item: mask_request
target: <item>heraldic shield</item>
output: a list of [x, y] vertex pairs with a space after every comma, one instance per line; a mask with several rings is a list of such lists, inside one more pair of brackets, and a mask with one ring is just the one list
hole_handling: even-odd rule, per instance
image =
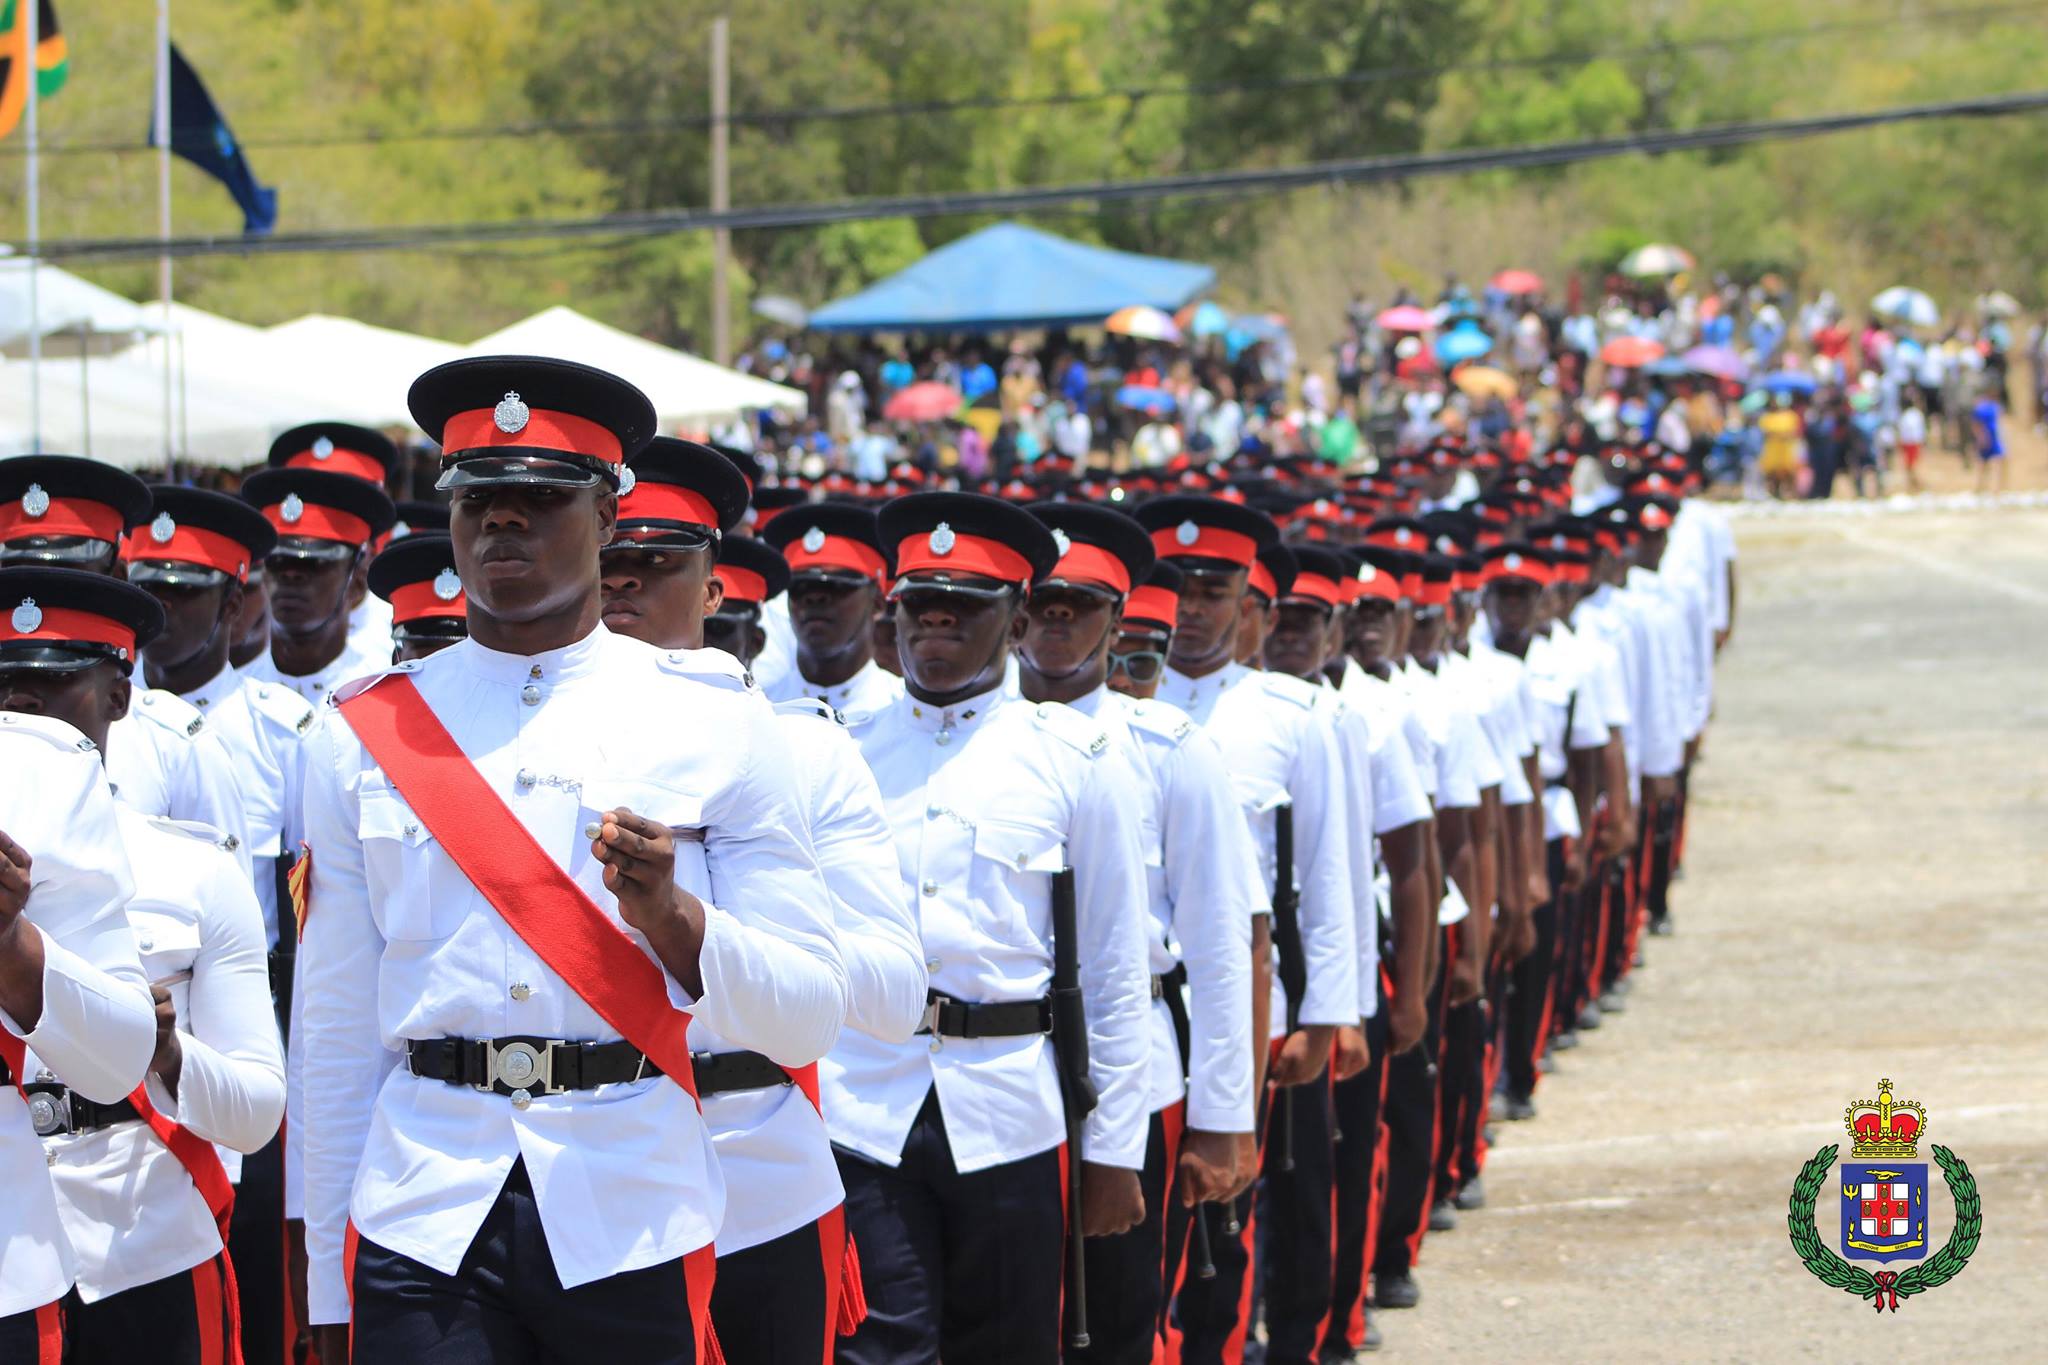
[[1922, 1259], [1928, 1252], [1928, 1167], [1924, 1162], [1875, 1162], [1871, 1163], [1846, 1163], [1841, 1167], [1842, 1251], [1845, 1258], [1881, 1262]]

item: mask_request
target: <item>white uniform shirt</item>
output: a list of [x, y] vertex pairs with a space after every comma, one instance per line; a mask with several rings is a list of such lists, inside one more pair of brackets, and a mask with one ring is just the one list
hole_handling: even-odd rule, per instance
[[[347, 1320], [341, 1241], [350, 1216], [363, 1237], [452, 1275], [516, 1161], [524, 1157], [556, 1271], [567, 1287], [674, 1259], [711, 1242], [724, 1212], [724, 1188], [698, 1108], [674, 1080], [657, 1078], [535, 1098], [521, 1111], [504, 1096], [411, 1075], [401, 1064], [406, 1040], [523, 1035], [607, 1043], [619, 1035], [522, 940], [446, 854], [338, 713], [324, 717], [307, 744], [306, 824], [314, 862], [295, 1002], [294, 1051], [303, 1058], [304, 1182], [312, 1323]], [[720, 651], [666, 652], [599, 628], [570, 646], [531, 656], [505, 655], [469, 639], [401, 668], [506, 807], [608, 917], [617, 912], [583, 828], [617, 805], [706, 838], [678, 844], [679, 879], [709, 872], [700, 1000], [669, 979], [669, 999], [705, 1027], [748, 1040], [782, 1065], [804, 1066], [831, 1046], [846, 1012], [846, 981], [832, 930], [830, 900], [805, 835], [804, 795], [774, 713]], [[746, 904], [749, 925], [722, 907]]]
[[[125, 910], [134, 889], [99, 751], [83, 735], [61, 721], [9, 712], [0, 716], [0, 827], [33, 859], [26, 923], [41, 939], [44, 956], [42, 1014], [31, 1032], [1, 1009], [0, 1028], [23, 1040], [34, 1059], [24, 1064], [30, 1081], [43, 1069], [93, 1102], [110, 1104], [125, 1098], [141, 1081], [156, 1046], [154, 1014]], [[17, 1085], [0, 1089], [0, 1275], [0, 1318], [56, 1303], [73, 1285], [72, 1252], [61, 1221], [45, 1154]]]
[[1478, 721], [1475, 707], [1460, 693], [1410, 658], [1394, 671], [1391, 682], [1405, 694], [1429, 737], [1437, 776], [1434, 801], [1438, 809], [1477, 809], [1483, 789], [1501, 784], [1501, 766]]
[[348, 633], [348, 651], [360, 657], [380, 659], [380, 666], [388, 666], [394, 646], [393, 635], [393, 609], [390, 603], [371, 592], [350, 611]]
[[[873, 776], [842, 724], [822, 713], [817, 702], [798, 701], [778, 708], [777, 716], [808, 793], [808, 830], [837, 911], [838, 938], [849, 981], [848, 1024], [894, 1043], [909, 1040], [923, 1017], [927, 981], [909, 895], [899, 875], [894, 845]], [[716, 1244], [721, 1256], [774, 1240], [822, 1216], [843, 1201], [843, 1190], [821, 1114], [793, 1084], [765, 1090], [723, 1092], [703, 1099], [702, 1108], [730, 1194]], [[692, 1050], [720, 1051], [747, 1044], [745, 1039], [714, 1040], [706, 1029], [691, 1030]], [[749, 914], [743, 903], [734, 909], [744, 920]]]
[[128, 713], [109, 728], [105, 770], [120, 804], [143, 814], [204, 824], [234, 837], [234, 856], [246, 875], [252, 872], [247, 813], [233, 758], [220, 736], [207, 726], [202, 712], [173, 693], [158, 689], [135, 689]]
[[1675, 773], [1682, 762], [1684, 742], [1677, 711], [1677, 677], [1669, 652], [1668, 629], [1672, 623], [1655, 620], [1661, 605], [1644, 600], [1644, 595], [1604, 584], [1579, 604], [1572, 621], [1612, 646], [1620, 657], [1626, 688], [1627, 721], [1623, 732], [1631, 789], [1639, 793], [1643, 775], [1662, 776]]
[[301, 798], [303, 778], [303, 740], [318, 713], [292, 689], [246, 677], [229, 667], [213, 679], [183, 696], [207, 717], [208, 726], [227, 748], [235, 767], [246, 811], [256, 899], [262, 914], [267, 946], [281, 941], [276, 864], [280, 856], [296, 856], [303, 833]]
[[[931, 989], [970, 1004], [1028, 1001], [1047, 995], [1053, 969], [1050, 872], [1074, 867], [1080, 973], [1098, 1105], [1083, 1127], [1085, 1161], [1141, 1170], [1148, 1135], [1149, 977], [1147, 970], [1144, 863], [1129, 768], [1111, 758], [1101, 724], [1067, 707], [1008, 699], [999, 687], [949, 706], [934, 706], [909, 695], [851, 728], [877, 780], [904, 884], [915, 897]], [[833, 1141], [879, 1164], [894, 1166], [926, 1095], [935, 1090], [956, 1167], [970, 1174], [1052, 1150], [1065, 1140], [1065, 1126], [1051, 1044], [1045, 1034], [971, 1039], [926, 1037], [891, 1043], [852, 1031], [819, 1067]]]
[[323, 706], [334, 692], [350, 681], [388, 670], [391, 666], [393, 648], [387, 631], [381, 644], [361, 648], [352, 635], [338, 657], [323, 668], [306, 675], [287, 675], [279, 669], [272, 654], [267, 652], [253, 660], [240, 671], [256, 681], [283, 685], [317, 708]]
[[[120, 823], [128, 860], [143, 873], [128, 912], [145, 975], [154, 982], [189, 971], [191, 979], [167, 986], [179, 1019], [182, 1060], [176, 1100], [153, 1073], [146, 1082], [157, 1112], [225, 1149], [220, 1154], [232, 1179], [243, 1154], [259, 1149], [276, 1134], [285, 1100], [282, 1052], [272, 1007], [261, 918], [247, 881], [207, 827], [157, 820], [123, 810]], [[222, 1241], [204, 1198], [177, 1157], [138, 1119], [93, 1131], [45, 1140], [58, 1202], [75, 1253], [77, 1289], [86, 1303], [190, 1270], [221, 1252]]]
[[1535, 751], [1535, 742], [1527, 727], [1526, 685], [1521, 663], [1484, 643], [1472, 642], [1469, 654], [1449, 650], [1439, 657], [1439, 677], [1465, 690], [1501, 772], [1501, 801], [1504, 806], [1525, 805], [1535, 799], [1523, 764]]
[[772, 700], [785, 700], [789, 694], [784, 689], [790, 677], [796, 673], [796, 641], [790, 617], [787, 594], [779, 594], [764, 604], [760, 614], [765, 643], [750, 666], [759, 684]]
[[1530, 725], [1537, 738], [1539, 770], [1546, 783], [1543, 798], [1546, 841], [1583, 835], [1574, 794], [1567, 784], [1570, 751], [1604, 747], [1612, 738], [1593, 673], [1597, 665], [1590, 645], [1561, 623], [1554, 623], [1549, 633], [1531, 638], [1525, 659], [1529, 686], [1527, 691]]
[[1184, 712], [1157, 700], [1134, 700], [1101, 687], [1072, 703], [1075, 709], [1100, 721], [1137, 775], [1148, 889], [1150, 970], [1160, 976], [1185, 963], [1190, 1039], [1186, 1076], [1170, 1012], [1163, 998], [1153, 1007], [1150, 1111], [1156, 1112], [1187, 1096], [1186, 1127], [1211, 1132], [1254, 1131], [1250, 949], [1252, 916], [1267, 911], [1271, 895], [1261, 880], [1256, 850], [1233, 794], [1221, 749]]
[[793, 663], [773, 684], [764, 684], [764, 689], [771, 700], [778, 703], [804, 698], [814, 698], [840, 712], [850, 720], [870, 715], [888, 707], [905, 694], [903, 681], [871, 660], [846, 681], [833, 686], [823, 686], [808, 682]]
[[[1355, 660], [1347, 658], [1339, 691], [1349, 705], [1364, 711], [1373, 730], [1376, 834], [1433, 816], [1432, 801], [1437, 787], [1434, 748], [1415, 708], [1402, 690], [1364, 670]], [[1387, 745], [1397, 742], [1406, 755], [1405, 762], [1384, 752]], [[1417, 789], [1411, 793], [1407, 784], [1412, 781]]]
[[[1317, 688], [1299, 679], [1265, 673], [1235, 663], [1197, 679], [1167, 668], [1159, 692], [1160, 698], [1180, 707], [1218, 742], [1259, 853], [1262, 885], [1275, 886], [1275, 810], [1292, 803], [1294, 866], [1290, 872], [1300, 897], [1298, 920], [1306, 968], [1306, 986], [1297, 1017], [1302, 1025], [1353, 1025], [1359, 1020], [1357, 901], [1351, 877], [1349, 817], [1342, 751], [1328, 709], [1317, 706]], [[1275, 1011], [1275, 1024], [1285, 1026], [1285, 1010]]]

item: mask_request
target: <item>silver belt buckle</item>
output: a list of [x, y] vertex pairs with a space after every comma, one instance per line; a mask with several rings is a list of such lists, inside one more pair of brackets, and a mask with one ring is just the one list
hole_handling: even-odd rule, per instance
[[563, 1045], [563, 1040], [549, 1040], [541, 1047], [518, 1041], [501, 1047], [486, 1041], [486, 1080], [478, 1089], [493, 1091], [499, 1083], [512, 1088], [511, 1101], [515, 1108], [523, 1110], [530, 1106], [535, 1091], [544, 1094], [562, 1093], [563, 1088], [555, 1085], [552, 1078], [553, 1049]]
[[74, 1131], [69, 1091], [54, 1093], [46, 1091], [39, 1091], [28, 1096], [28, 1105], [33, 1131], [37, 1137], [42, 1138], [68, 1134]]
[[939, 1012], [945, 997], [933, 996], [928, 1000], [915, 1035], [924, 1035], [939, 1036], [937, 1027]]

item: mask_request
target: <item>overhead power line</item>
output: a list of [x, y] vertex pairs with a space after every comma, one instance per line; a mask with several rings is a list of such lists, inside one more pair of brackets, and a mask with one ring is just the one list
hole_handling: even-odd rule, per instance
[[[1357, 87], [1458, 74], [1496, 74], [1583, 65], [1595, 61], [1628, 61], [1793, 44], [1850, 33], [1964, 23], [2015, 14], [2043, 14], [2038, 0], [2005, 0], [1995, 3], [1901, 13], [1888, 20], [1838, 19], [1797, 26], [1603, 48], [1560, 49], [1525, 56], [1475, 59], [1436, 64], [1394, 64], [1230, 82], [1149, 84], [1102, 89], [837, 106], [798, 106], [732, 111], [725, 116], [730, 127], [785, 127], [811, 123], [926, 118], [965, 113], [1081, 106], [1180, 97], [1198, 99]], [[537, 120], [385, 130], [308, 131], [261, 134], [240, 140], [244, 150], [366, 146], [408, 142], [509, 140], [542, 137], [642, 136], [707, 130], [717, 120], [707, 113], [599, 120]], [[41, 155], [138, 154], [156, 150], [144, 141], [44, 142]], [[0, 145], [0, 155], [22, 155], [19, 145]]]
[[1150, 201], [1240, 198], [1318, 185], [1366, 184], [1497, 170], [1523, 170], [1634, 155], [1655, 155], [1815, 137], [1888, 125], [1960, 118], [2006, 117], [2048, 110], [2047, 90], [1807, 117], [1749, 121], [1549, 143], [1331, 160], [1277, 168], [1240, 169], [1056, 186], [907, 195], [739, 208], [721, 212], [690, 208], [576, 218], [326, 230], [259, 237], [97, 238], [44, 241], [41, 254], [50, 260], [115, 261], [158, 257], [243, 256], [409, 250], [453, 245], [558, 239], [650, 237], [713, 229], [788, 229], [884, 218], [931, 218], [978, 214], [1008, 214], [1086, 204], [1102, 207]]

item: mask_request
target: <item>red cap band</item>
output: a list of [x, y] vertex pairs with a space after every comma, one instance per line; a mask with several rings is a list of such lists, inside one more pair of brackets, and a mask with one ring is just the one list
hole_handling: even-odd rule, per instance
[[1311, 599], [1333, 606], [1340, 605], [1346, 600], [1344, 590], [1336, 581], [1319, 574], [1303, 572], [1297, 575], [1286, 596]]
[[1278, 599], [1277, 582], [1265, 564], [1255, 561], [1250, 566], [1247, 583], [1250, 588], [1260, 593], [1270, 601]]
[[1453, 592], [1453, 583], [1449, 579], [1440, 581], [1424, 580], [1419, 581], [1413, 594], [1417, 606], [1433, 607], [1449, 605]]
[[[820, 569], [843, 569], [860, 573], [880, 581], [886, 573], [886, 562], [878, 550], [863, 542], [849, 537], [825, 535], [820, 539], [808, 534], [784, 545], [784, 553], [792, 572]], [[806, 540], [818, 547], [812, 550]]]
[[1542, 586], [1551, 581], [1547, 565], [1541, 560], [1517, 554], [1511, 554], [1487, 561], [1482, 571], [1482, 581], [1489, 584], [1510, 578], [1521, 578]]
[[1659, 531], [1668, 529], [1672, 523], [1672, 516], [1661, 507], [1653, 504], [1644, 507], [1639, 515], [1639, 519], [1645, 531]]
[[432, 580], [405, 584], [394, 589], [390, 600], [393, 611], [393, 624], [398, 625], [425, 618], [466, 619], [466, 593], [459, 593], [452, 599], [443, 600], [435, 590], [435, 584]]
[[1421, 576], [1418, 572], [1401, 575], [1401, 595], [1411, 600], [1417, 599], [1421, 585]]
[[81, 498], [52, 498], [47, 509], [41, 516], [29, 517], [19, 498], [0, 507], [0, 542], [35, 536], [78, 536], [112, 543], [120, 541], [124, 528], [124, 519], [120, 511], [111, 505]]
[[1388, 601], [1398, 601], [1401, 595], [1400, 581], [1397, 576], [1374, 566], [1368, 565], [1361, 568], [1358, 575], [1347, 582], [1356, 585], [1353, 589], [1353, 600], [1370, 597]]
[[[1028, 584], [1033, 577], [1032, 566], [1025, 556], [997, 540], [947, 531], [950, 541], [940, 536], [940, 530], [936, 527], [931, 533], [921, 532], [908, 536], [900, 543], [896, 557], [898, 578], [919, 570], [937, 570], [980, 575], [1022, 585]], [[934, 537], [940, 537], [943, 550], [932, 546]]]
[[16, 628], [10, 616], [0, 618], [0, 643], [22, 641], [83, 642], [115, 647], [122, 651], [122, 658], [132, 659], [136, 652], [136, 637], [133, 628], [116, 620], [87, 611], [65, 608], [43, 608], [36, 629], [24, 632]]
[[619, 500], [618, 519], [620, 524], [653, 520], [684, 523], [716, 530], [719, 524], [716, 511], [709, 500], [695, 490], [678, 484], [642, 479]]
[[1098, 546], [1074, 542], [1057, 563], [1049, 577], [1070, 582], [1090, 584], [1107, 588], [1119, 595], [1126, 595], [1131, 590], [1128, 569], [1123, 560]]
[[219, 532], [178, 524], [168, 541], [158, 541], [147, 525], [130, 533], [122, 542], [121, 557], [124, 562], [172, 562], [190, 564], [220, 571], [246, 583], [251, 553], [240, 541]]
[[1140, 623], [1158, 626], [1169, 631], [1176, 629], [1179, 599], [1178, 594], [1162, 586], [1142, 585], [1131, 590], [1127, 598], [1122, 619], [1127, 623]]
[[622, 450], [617, 434], [597, 422], [570, 413], [541, 409], [528, 409], [526, 422], [515, 432], [506, 432], [497, 425], [494, 408], [480, 408], [453, 414], [446, 422], [441, 440], [444, 456], [499, 447], [518, 447], [548, 450], [589, 457], [614, 465], [623, 462]]
[[1427, 538], [1409, 527], [1383, 529], [1368, 534], [1366, 544], [1371, 547], [1407, 550], [1420, 546]]
[[282, 510], [284, 504], [280, 502], [263, 507], [261, 512], [281, 536], [293, 536], [332, 541], [361, 547], [368, 543], [372, 535], [369, 523], [345, 511], [309, 502], [303, 503], [298, 520], [286, 520]]
[[724, 587], [726, 599], [757, 605], [764, 603], [767, 597], [767, 583], [764, 576], [749, 569], [731, 564], [719, 564], [715, 570], [715, 576]]
[[[1152, 539], [1159, 556], [1216, 559], [1250, 567], [1256, 561], [1257, 545], [1253, 537], [1218, 527], [1198, 525], [1192, 522], [1184, 522], [1176, 527], [1162, 527], [1152, 532]], [[1195, 527], [1194, 537], [1186, 539], [1187, 529]]]
[[382, 462], [372, 455], [336, 446], [323, 457], [311, 449], [294, 453], [285, 460], [283, 467], [309, 469], [346, 474], [382, 486], [385, 478], [385, 471]]

